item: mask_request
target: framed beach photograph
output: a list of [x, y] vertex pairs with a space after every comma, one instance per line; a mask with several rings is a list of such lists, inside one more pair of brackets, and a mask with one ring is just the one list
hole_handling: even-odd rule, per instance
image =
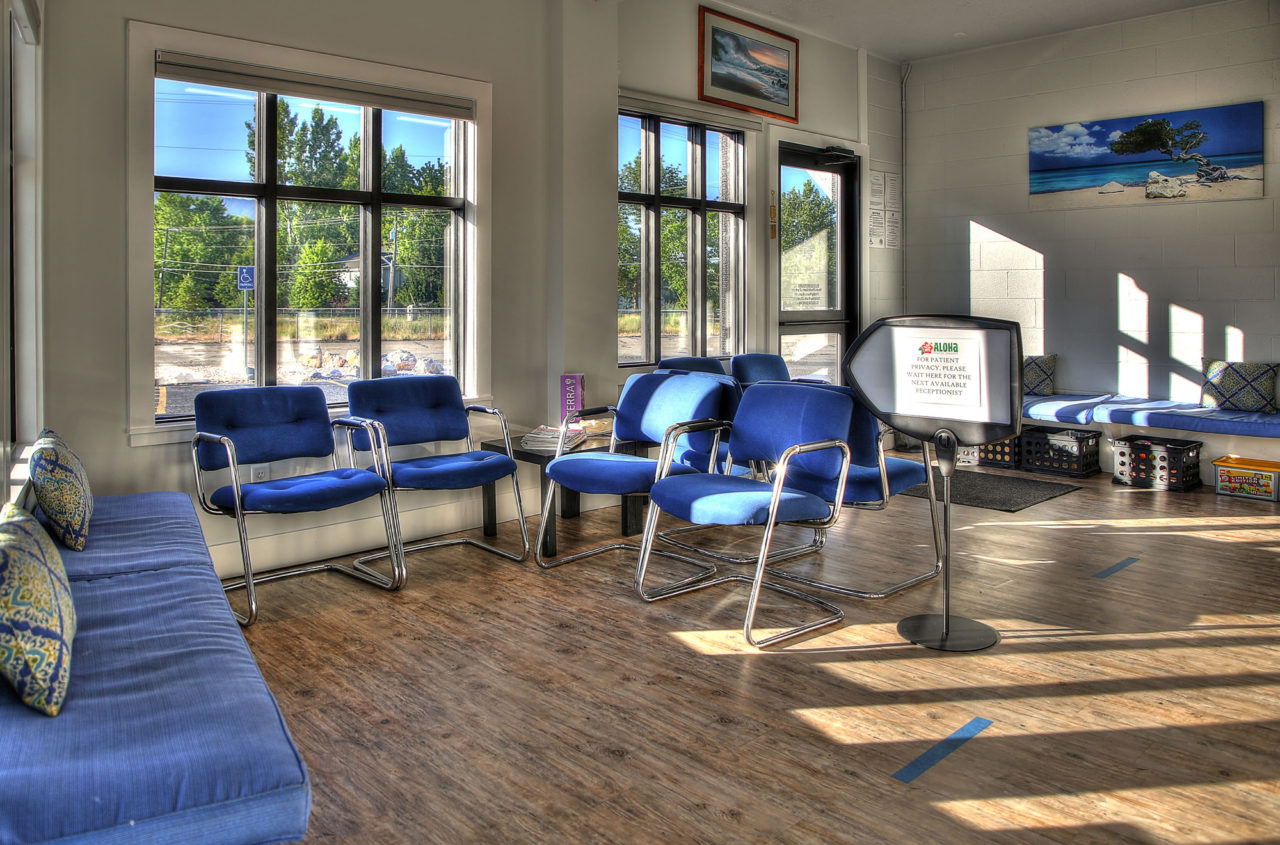
[[798, 40], [766, 28], [699, 6], [699, 99], [791, 122], [798, 122]]
[[1031, 128], [1028, 133], [1030, 209], [1035, 210], [1256, 198], [1264, 196], [1264, 136], [1263, 102], [1258, 102]]

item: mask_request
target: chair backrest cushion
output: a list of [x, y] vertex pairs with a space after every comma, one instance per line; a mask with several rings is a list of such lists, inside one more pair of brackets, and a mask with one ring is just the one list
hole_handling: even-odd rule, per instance
[[790, 379], [789, 369], [784, 359], [779, 355], [768, 353], [746, 353], [733, 356], [731, 360], [732, 375], [744, 385], [767, 380], [786, 381]]
[[851, 464], [859, 466], [878, 466], [879, 448], [879, 421], [858, 398], [856, 393], [851, 387], [805, 382], [807, 384], [849, 396], [853, 403], [853, 409], [850, 428], [845, 441], [851, 447]]
[[689, 372], [701, 372], [722, 375], [727, 375], [722, 362], [718, 359], [713, 357], [693, 356], [663, 358], [658, 365], [659, 369], [675, 370]]
[[[729, 446], [735, 465], [754, 461], [777, 462], [787, 448], [795, 444], [826, 440], [842, 440], [848, 435], [854, 406], [849, 396], [814, 385], [786, 382], [754, 384], [745, 390], [734, 421]], [[791, 464], [817, 476], [831, 477], [839, 474], [841, 455], [836, 448], [798, 455]]]
[[[270, 386], [207, 391], [195, 395], [194, 406], [197, 431], [229, 437], [234, 443], [238, 462], [242, 464], [263, 463], [292, 458], [330, 456], [335, 448], [325, 394], [318, 386]], [[217, 444], [200, 443], [197, 453], [201, 468], [208, 471], [228, 466], [225, 450]]]
[[[468, 436], [469, 426], [461, 389], [457, 379], [450, 375], [414, 375], [362, 380], [351, 383], [348, 387], [349, 408], [352, 415], [379, 420], [385, 427], [389, 446], [442, 441], [457, 441]], [[367, 436], [360, 432], [355, 438], [357, 449], [368, 450]]]
[[619, 440], [661, 443], [668, 427], [676, 423], [705, 418], [718, 419], [721, 410], [723, 385], [719, 380], [693, 374], [669, 373], [649, 373], [630, 376], [625, 384], [617, 405], [617, 413], [614, 424], [615, 435]]

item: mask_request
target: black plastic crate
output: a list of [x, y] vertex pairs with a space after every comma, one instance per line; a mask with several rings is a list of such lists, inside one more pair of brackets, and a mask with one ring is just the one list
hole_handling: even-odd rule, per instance
[[1021, 468], [1030, 471], [1078, 477], [1087, 477], [1100, 472], [1100, 451], [1101, 431], [1044, 427], [1027, 427], [1021, 431]]
[[1114, 439], [1115, 464], [1113, 482], [1135, 487], [1159, 490], [1184, 491], [1201, 486], [1200, 460], [1203, 444], [1199, 441], [1136, 435]]
[[1017, 468], [1019, 464], [1019, 437], [1014, 437], [1008, 439], [996, 441], [978, 446], [978, 465], [983, 466], [1010, 468]]

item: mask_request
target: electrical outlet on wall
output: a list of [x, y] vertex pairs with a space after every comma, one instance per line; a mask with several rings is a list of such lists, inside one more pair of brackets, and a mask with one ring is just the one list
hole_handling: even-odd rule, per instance
[[266, 464], [259, 464], [255, 465], [251, 465], [251, 482], [259, 482], [268, 480], [269, 476], [268, 467]]

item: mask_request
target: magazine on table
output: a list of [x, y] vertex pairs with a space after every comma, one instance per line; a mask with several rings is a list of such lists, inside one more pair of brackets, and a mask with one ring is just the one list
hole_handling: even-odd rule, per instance
[[[560, 426], [541, 425], [523, 436], [521, 444], [524, 448], [554, 450], [558, 447], [561, 435], [561, 430]], [[571, 449], [582, 443], [588, 436], [582, 425], [578, 424], [571, 424], [565, 434], [564, 441], [566, 450]]]

